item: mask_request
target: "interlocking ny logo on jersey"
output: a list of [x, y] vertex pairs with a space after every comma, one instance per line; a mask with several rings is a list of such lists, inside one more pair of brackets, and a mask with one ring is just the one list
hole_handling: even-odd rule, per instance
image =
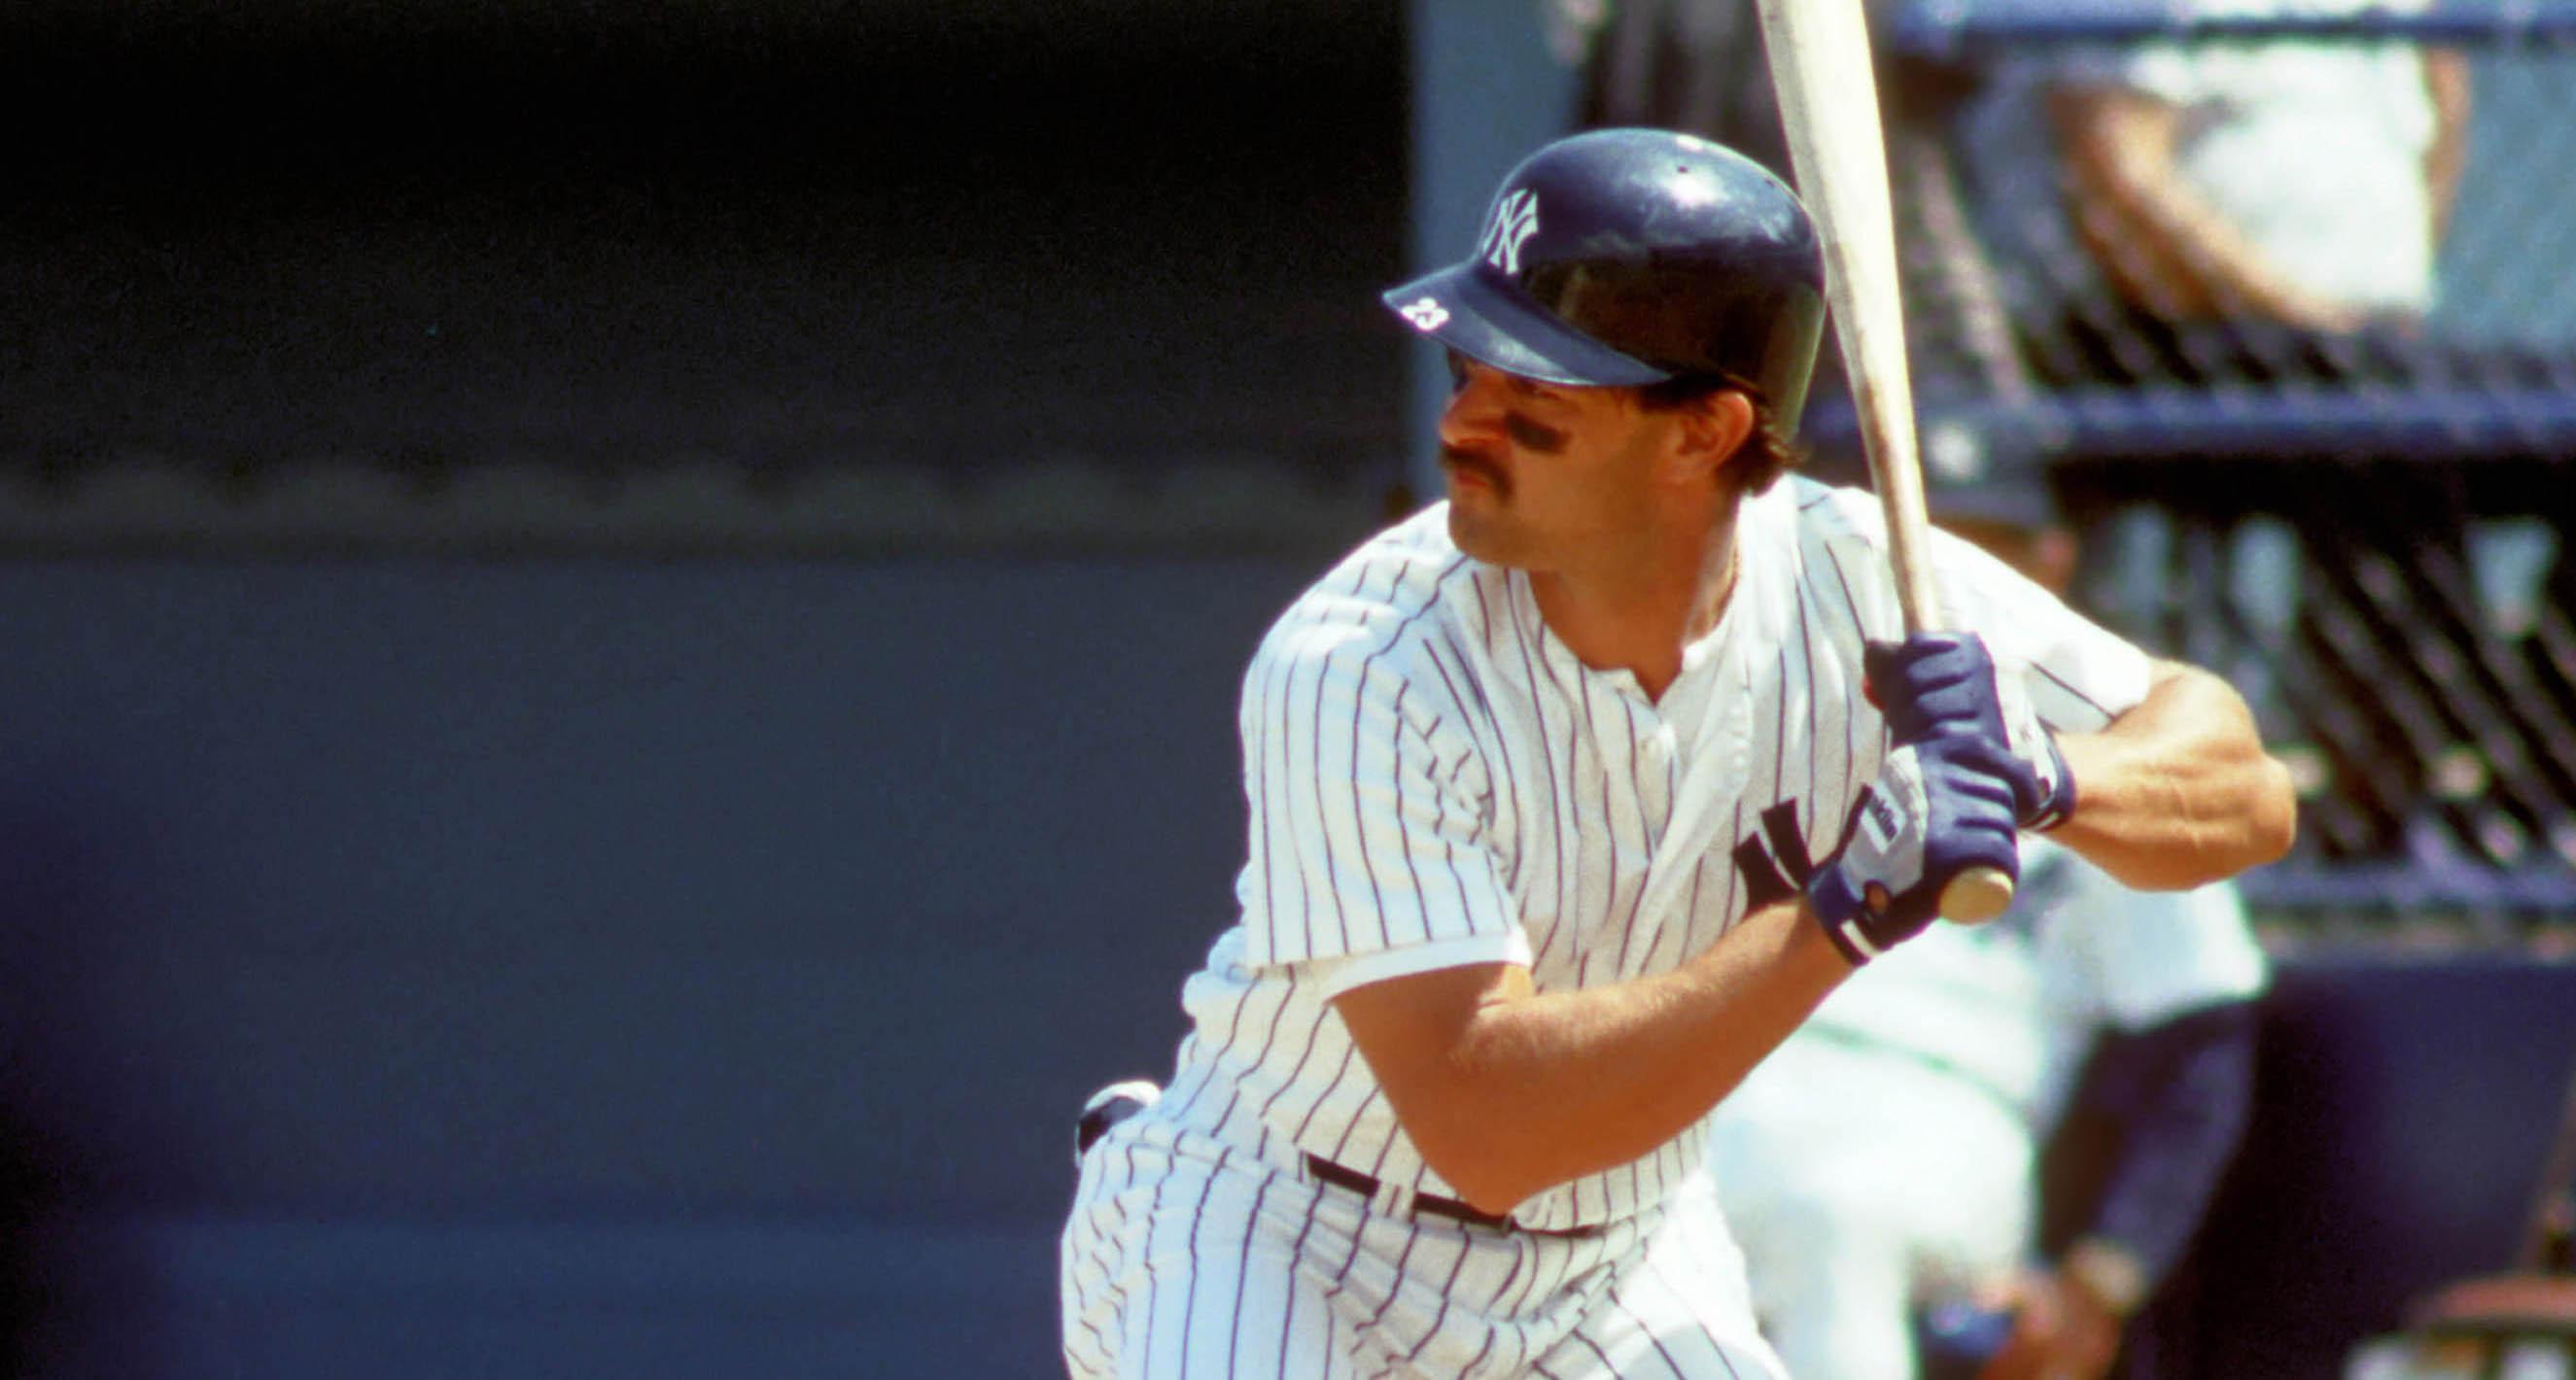
[[1747, 894], [1746, 913], [1787, 897], [1810, 881], [1816, 869], [1797, 824], [1798, 806], [1796, 801], [1783, 801], [1761, 812], [1761, 830], [1739, 841], [1732, 854]]
[[1487, 263], [1508, 274], [1519, 273], [1519, 256], [1522, 245], [1538, 229], [1538, 205], [1534, 190], [1524, 188], [1505, 197], [1496, 207], [1479, 250]]

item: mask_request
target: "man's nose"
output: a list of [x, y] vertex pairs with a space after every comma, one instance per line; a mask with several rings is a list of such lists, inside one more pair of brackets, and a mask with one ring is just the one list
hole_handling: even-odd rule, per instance
[[1442, 444], [1456, 446], [1476, 439], [1500, 435], [1504, 410], [1500, 404], [1501, 390], [1491, 371], [1471, 368], [1463, 371], [1440, 417], [1438, 432]]

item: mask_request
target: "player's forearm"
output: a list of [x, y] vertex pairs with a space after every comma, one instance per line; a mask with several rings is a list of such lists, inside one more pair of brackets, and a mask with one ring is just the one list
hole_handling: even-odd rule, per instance
[[2100, 733], [2063, 735], [2059, 741], [2079, 791], [2076, 813], [2049, 836], [2079, 852], [2126, 884], [2145, 889], [2180, 889], [2206, 884], [2278, 858], [2288, 850], [2295, 833], [2295, 798], [2287, 769], [2264, 751], [2250, 713], [2232, 688], [2204, 671], [2164, 663], [2147, 698]]
[[1794, 899], [1750, 915], [1702, 956], [1668, 973], [1615, 986], [1489, 1002], [1467, 1026], [1438, 1077], [1388, 1089], [1408, 1133], [1434, 1169], [1481, 1209], [1501, 1212], [1554, 1185], [1638, 1159], [1677, 1136], [1708, 1112], [1851, 971]]
[[2139, 1289], [2151, 1289], [2185, 1251], [2236, 1155], [2252, 1116], [2258, 1025], [2256, 1007], [2251, 1001], [2230, 1001], [2182, 1015], [2145, 1030], [2112, 1034], [2095, 1054], [2078, 1097], [2087, 1111], [2105, 1116], [2118, 1130], [2117, 1145], [2086, 1237], [2105, 1243], [2099, 1254], [2120, 1253], [2135, 1267]]
[[2446, 235], [2465, 158], [2466, 134], [2471, 102], [2469, 69], [2466, 55], [2456, 50], [2434, 50], [2423, 54], [2426, 83], [2435, 111], [2435, 136], [2426, 154], [2426, 182], [2432, 204], [2432, 235], [2437, 246]]
[[2170, 167], [2173, 111], [2162, 104], [2122, 92], [2087, 89], [2053, 92], [2049, 103], [2066, 165], [2070, 218], [2097, 262], [2129, 298], [2167, 317], [2202, 316], [2214, 310], [2185, 249], [2193, 219], [2169, 205], [2171, 195], [2180, 189]]

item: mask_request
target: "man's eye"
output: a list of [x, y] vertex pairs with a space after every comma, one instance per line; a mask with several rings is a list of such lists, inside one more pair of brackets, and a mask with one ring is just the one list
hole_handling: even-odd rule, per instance
[[1457, 355], [1453, 353], [1444, 356], [1449, 375], [1451, 389], [1453, 393], [1464, 388], [1467, 382], [1468, 374], [1465, 362]]
[[1552, 454], [1562, 451], [1568, 443], [1569, 435], [1563, 430], [1539, 423], [1514, 412], [1505, 414], [1504, 424], [1507, 434], [1525, 448], [1535, 452]]

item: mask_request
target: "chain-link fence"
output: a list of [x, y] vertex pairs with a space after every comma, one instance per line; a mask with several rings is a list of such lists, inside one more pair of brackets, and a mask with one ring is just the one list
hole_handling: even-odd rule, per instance
[[2576, 7], [2522, 4], [2396, 9], [2312, 0], [2291, 11], [1949, 1], [1891, 12], [1882, 33], [1896, 61], [1890, 155], [1902, 217], [1928, 463], [2049, 462], [2091, 536], [2084, 596], [2099, 613], [2159, 648], [2225, 672], [2245, 693], [2299, 775], [2304, 811], [2298, 854], [2248, 881], [2275, 908], [2473, 915], [2498, 926], [2576, 906], [2576, 339], [2576, 278], [2561, 266], [2576, 241]]

